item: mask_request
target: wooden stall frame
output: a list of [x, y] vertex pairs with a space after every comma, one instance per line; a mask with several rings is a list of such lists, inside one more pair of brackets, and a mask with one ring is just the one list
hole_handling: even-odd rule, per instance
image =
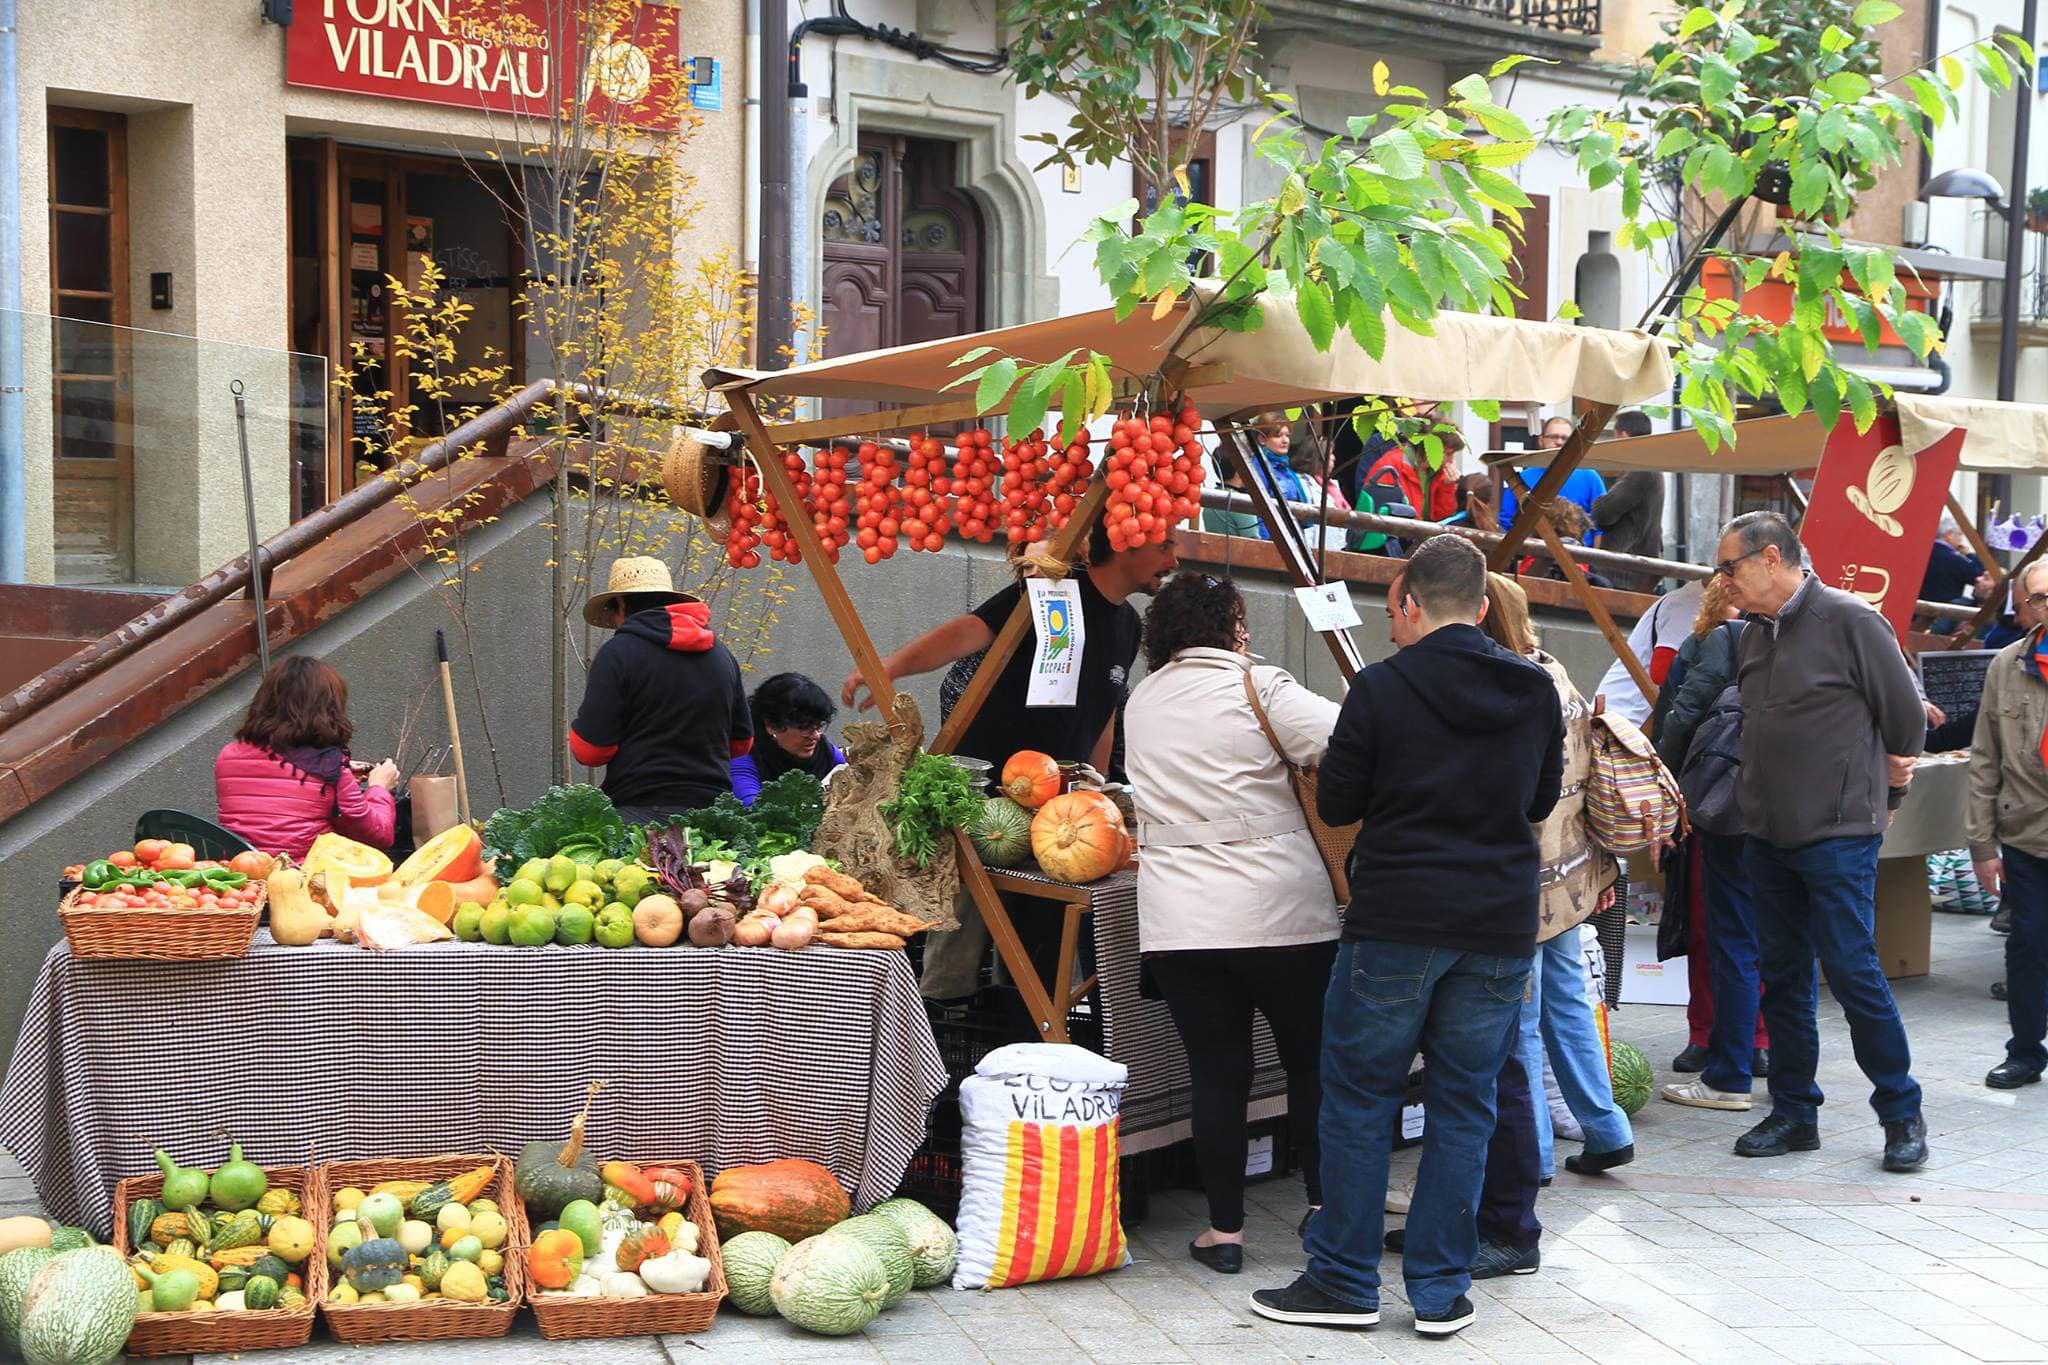
[[[1053, 984], [1039, 978], [992, 879], [966, 834], [954, 831], [960, 875], [1043, 1038], [1067, 1042], [1066, 1013], [1092, 986], [1092, 979], [1077, 990], [1071, 984], [1085, 894], [1079, 901], [1022, 879], [1005, 879], [1011, 890], [1063, 905], [1061, 944]], [[782, 446], [884, 434], [958, 420], [984, 420], [1006, 413], [1016, 389], [987, 411], [968, 400], [901, 407], [848, 417], [767, 424], [746, 381], [720, 384], [767, 492], [781, 507], [797, 509], [802, 503], [782, 459]], [[1529, 490], [1491, 558], [1495, 569], [1510, 565], [1524, 540], [1540, 528], [1578, 596], [1651, 697], [1654, 691], [1601, 602], [1542, 514], [1620, 405], [1587, 403], [1571, 436], [1535, 487]], [[784, 519], [876, 705], [892, 730], [900, 730], [893, 682], [811, 520], [797, 514]], [[1262, 478], [1256, 477], [1240, 430], [1245, 411], [1211, 417], [1216, 436], [1243, 480], [1262, 524], [1297, 586], [1318, 586], [1321, 581], [1304, 536]], [[1029, 604], [1021, 600], [995, 638], [928, 751], [948, 755], [959, 742], [1030, 627]], [[1113, 390], [1119, 403], [1229, 380], [1229, 366], [1169, 360], [1157, 374], [1118, 382]], [[1109, 490], [1100, 470], [1048, 548], [1055, 559], [1071, 563], [1106, 508]], [[1322, 632], [1347, 683], [1365, 664], [1348, 631]]]

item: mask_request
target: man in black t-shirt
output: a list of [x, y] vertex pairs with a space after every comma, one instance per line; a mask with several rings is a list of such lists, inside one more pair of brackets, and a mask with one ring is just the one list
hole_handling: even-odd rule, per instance
[[[957, 747], [957, 752], [1000, 766], [1019, 750], [1034, 749], [1061, 760], [1084, 760], [1104, 774], [1109, 770], [1115, 718], [1127, 690], [1129, 672], [1138, 654], [1141, 619], [1127, 599], [1137, 593], [1154, 594], [1177, 565], [1175, 539], [1122, 552], [1111, 552], [1104, 526], [1090, 533], [1088, 566], [1076, 573], [1082, 602], [1081, 658], [1077, 700], [1072, 706], [1034, 707], [1026, 705], [1034, 653], [1028, 640], [1013, 653]], [[930, 629], [885, 658], [882, 664], [893, 682], [946, 667], [991, 645], [1026, 590], [1021, 580], [1002, 589], [973, 610]], [[926, 945], [922, 989], [929, 998], [949, 999], [973, 994], [989, 937], [971, 903], [962, 899], [960, 931], [930, 936]], [[875, 704], [857, 667], [845, 680], [841, 700], [866, 710]], [[1049, 946], [1038, 943], [1039, 916], [1015, 916], [1020, 933], [1038, 961], [1041, 947], [1057, 948], [1057, 922]]]
[[[1106, 772], [1113, 718], [1120, 705], [1138, 649], [1141, 619], [1127, 599], [1137, 593], [1154, 593], [1177, 565], [1174, 540], [1119, 553], [1109, 551], [1106, 532], [1099, 525], [1090, 538], [1090, 564], [1076, 575], [1082, 601], [1082, 651], [1077, 702], [1073, 706], [1030, 707], [1026, 704], [1034, 651], [1024, 644], [1013, 654], [960, 743], [957, 752], [1000, 765], [1016, 752], [1032, 748], [1064, 761], [1085, 761]], [[1021, 581], [1008, 585], [969, 612], [930, 629], [882, 660], [893, 682], [939, 669], [989, 647], [1027, 589]], [[845, 704], [871, 709], [874, 698], [863, 695], [864, 680], [857, 668], [848, 675], [841, 694]]]

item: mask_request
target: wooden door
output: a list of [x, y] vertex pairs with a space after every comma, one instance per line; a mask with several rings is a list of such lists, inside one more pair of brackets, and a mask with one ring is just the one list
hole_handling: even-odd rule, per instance
[[976, 206], [957, 186], [953, 144], [894, 136], [863, 136], [854, 168], [829, 188], [822, 221], [822, 319], [826, 328], [824, 351], [829, 356], [960, 335], [982, 327], [981, 224]]
[[51, 107], [48, 116], [53, 395], [53, 534], [58, 579], [69, 582], [124, 582], [133, 578], [133, 525], [132, 372], [128, 340], [129, 304], [126, 131], [124, 115]]

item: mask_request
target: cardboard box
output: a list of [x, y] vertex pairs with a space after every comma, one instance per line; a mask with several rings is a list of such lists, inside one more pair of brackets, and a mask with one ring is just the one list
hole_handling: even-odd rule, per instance
[[1931, 959], [1931, 901], [1925, 857], [1880, 858], [1876, 888], [1875, 939], [1878, 958], [1887, 978], [1896, 979], [1928, 975]]
[[1683, 956], [1660, 962], [1657, 958], [1657, 926], [1632, 924], [1627, 927], [1619, 998], [1623, 1004], [1686, 1006], [1689, 1000], [1688, 961]]

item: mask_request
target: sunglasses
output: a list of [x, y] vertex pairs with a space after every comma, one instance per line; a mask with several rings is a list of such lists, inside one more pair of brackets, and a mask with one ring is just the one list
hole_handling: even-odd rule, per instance
[[1766, 546], [1747, 552], [1732, 559], [1719, 561], [1715, 565], [1715, 573], [1720, 577], [1732, 580], [1737, 565], [1746, 560], [1761, 554], [1766, 549], [1771, 547]]

